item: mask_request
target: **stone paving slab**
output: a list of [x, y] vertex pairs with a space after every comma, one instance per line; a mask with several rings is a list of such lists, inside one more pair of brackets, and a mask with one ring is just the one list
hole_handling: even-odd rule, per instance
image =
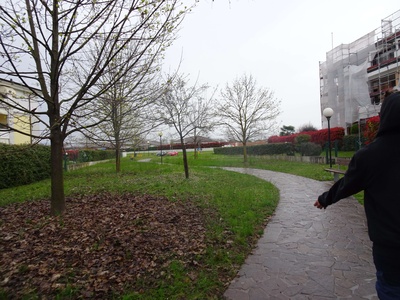
[[368, 237], [366, 221], [363, 207], [352, 197], [346, 198], [324, 210], [316, 209], [313, 205], [318, 195], [327, 190], [333, 182], [321, 182], [298, 176], [264, 170], [237, 168], [223, 168], [228, 170], [253, 175], [270, 182], [280, 190], [280, 201], [275, 212], [252, 254], [248, 257], [235, 278], [223, 295], [226, 300], [291, 299], [378, 299], [375, 290], [375, 269], [372, 259], [372, 245]]

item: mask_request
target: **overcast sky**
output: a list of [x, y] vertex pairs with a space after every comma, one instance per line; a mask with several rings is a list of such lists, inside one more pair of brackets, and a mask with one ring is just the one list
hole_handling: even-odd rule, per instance
[[297, 128], [309, 123], [319, 129], [321, 125], [319, 98], [319, 61], [325, 61], [326, 52], [339, 45], [350, 43], [380, 26], [383, 19], [400, 9], [400, 0], [373, 1], [369, 0], [338, 0], [334, 1], [320, 0], [283, 0], [279, 1], [257, 0], [200, 0], [192, 12], [185, 19], [179, 32], [179, 37], [167, 51], [165, 69], [176, 69], [182, 56], [180, 73], [189, 74], [194, 81], [198, 76], [199, 83], [207, 83], [213, 86], [223, 87], [244, 73], [253, 75], [259, 85], [273, 90], [277, 99], [281, 100], [282, 114], [278, 117], [279, 125], [291, 125]]

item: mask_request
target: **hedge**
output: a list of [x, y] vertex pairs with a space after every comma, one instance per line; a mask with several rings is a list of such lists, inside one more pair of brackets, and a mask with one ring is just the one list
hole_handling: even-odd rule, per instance
[[[267, 144], [251, 146], [246, 146], [247, 154], [250, 155], [271, 155], [286, 154], [293, 155], [294, 151], [293, 144], [289, 143], [277, 143], [273, 144]], [[226, 147], [214, 148], [214, 154], [235, 155], [243, 155], [243, 147], [241, 146], [239, 147]]]
[[[360, 149], [360, 147], [364, 146], [366, 141], [365, 137], [364, 136], [360, 136], [357, 134], [353, 134], [343, 137], [343, 144], [341, 150], [346, 151], [355, 151]], [[360, 139], [361, 141], [361, 145], [359, 145], [360, 143]]]
[[[322, 130], [303, 132], [286, 136], [273, 136], [268, 139], [268, 143], [295, 143], [298, 136], [307, 135], [311, 136], [310, 142], [323, 146], [328, 140], [328, 129], [320, 129]], [[330, 129], [331, 141], [337, 141], [341, 142], [345, 134], [344, 128], [340, 127], [335, 127]]]
[[[15, 145], [1, 144], [0, 142], [0, 172], [1, 176], [0, 181], [0, 189], [24, 185], [39, 181], [45, 179], [50, 178], [50, 152], [50, 147], [42, 145]], [[97, 161], [115, 158], [115, 151], [93, 150], [68, 150], [68, 159], [79, 160], [78, 157], [82, 157], [82, 161]]]
[[1, 158], [0, 163], [0, 171], [1, 175], [0, 184], [0, 189], [8, 188], [31, 183], [45, 179], [50, 177], [50, 147], [41, 145], [16, 145], [0, 144], [0, 154]]
[[301, 155], [302, 156], [320, 156], [322, 151], [322, 149], [321, 145], [315, 143], [309, 142], [305, 142], [298, 144], [295, 148], [297, 153], [298, 151]]
[[104, 160], [111, 159], [115, 158], [115, 151], [113, 150], [80, 150], [75, 149], [71, 150], [67, 150], [65, 151], [68, 155], [68, 159], [69, 161], [80, 162], [99, 161]]

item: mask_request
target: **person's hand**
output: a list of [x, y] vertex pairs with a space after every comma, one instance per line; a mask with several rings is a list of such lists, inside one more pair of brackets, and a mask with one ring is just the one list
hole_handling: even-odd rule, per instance
[[314, 206], [320, 209], [324, 208], [320, 203], [318, 200], [314, 203]]

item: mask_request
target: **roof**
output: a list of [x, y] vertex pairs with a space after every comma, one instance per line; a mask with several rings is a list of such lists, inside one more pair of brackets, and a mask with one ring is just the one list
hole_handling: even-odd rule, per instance
[[21, 83], [15, 82], [11, 79], [12, 80], [3, 79], [5, 78], [0, 78], [0, 85], [1, 85], [17, 89], [21, 91], [30, 92], [33, 90], [37, 93], [42, 94], [42, 91], [39, 89], [31, 87]]

